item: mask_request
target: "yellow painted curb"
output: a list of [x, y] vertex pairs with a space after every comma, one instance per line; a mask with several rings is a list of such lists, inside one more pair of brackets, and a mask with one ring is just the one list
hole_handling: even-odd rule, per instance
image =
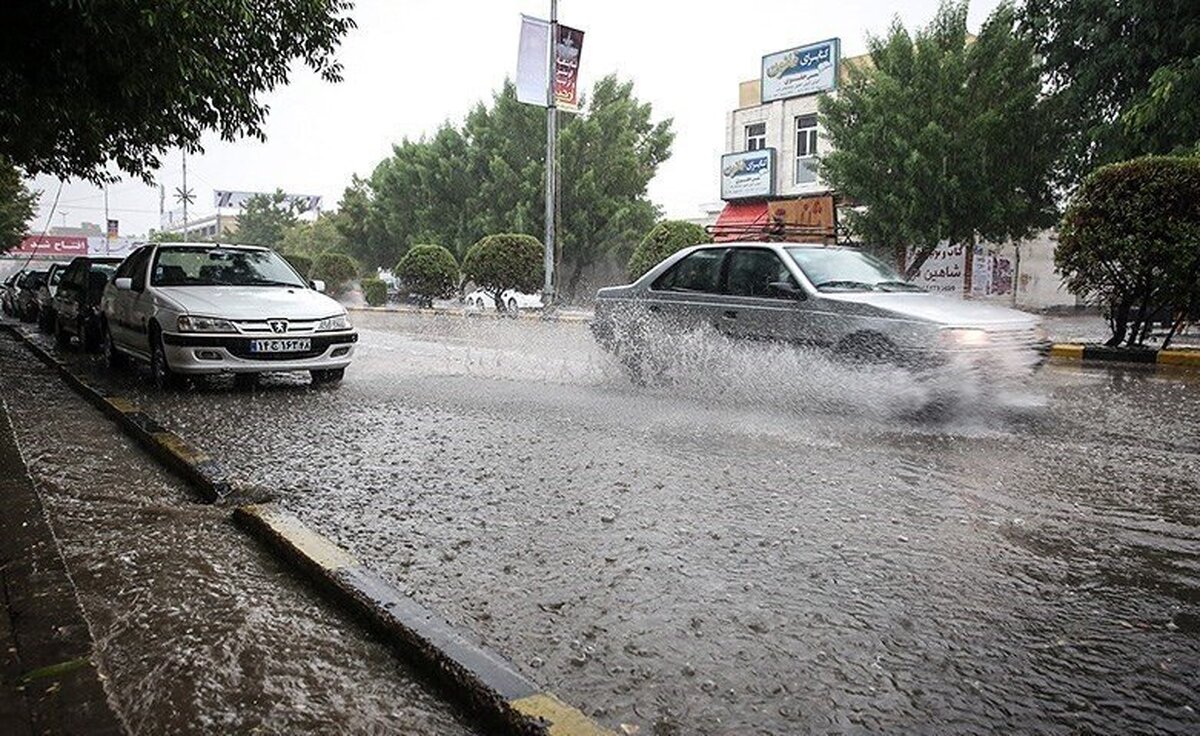
[[1156, 360], [1158, 364], [1165, 365], [1196, 367], [1200, 367], [1200, 351], [1190, 350], [1164, 350], [1158, 352]]
[[577, 709], [568, 705], [549, 693], [537, 693], [532, 695], [512, 701], [510, 705], [517, 711], [526, 716], [543, 719], [548, 723], [547, 734], [551, 736], [616, 736], [615, 732], [602, 728]]
[[305, 557], [315, 562], [324, 569], [332, 572], [342, 568], [356, 566], [360, 564], [354, 556], [324, 537], [311, 531], [297, 519], [289, 514], [276, 512], [272, 508], [258, 505], [248, 505], [240, 507], [243, 513], [258, 518], [274, 533], [294, 547]]
[[181, 459], [189, 465], [195, 466], [211, 459], [208, 455], [191, 447], [180, 437], [173, 432], [165, 431], [152, 434], [155, 441], [166, 449], [172, 454]]
[[140, 411], [139, 407], [132, 402], [126, 399], [118, 397], [108, 397], [104, 399], [111, 407], [124, 414], [135, 413]]
[[1051, 357], [1072, 359], [1077, 360], [1082, 360], [1084, 353], [1084, 346], [1073, 344], [1056, 344], [1051, 347], [1050, 353]]

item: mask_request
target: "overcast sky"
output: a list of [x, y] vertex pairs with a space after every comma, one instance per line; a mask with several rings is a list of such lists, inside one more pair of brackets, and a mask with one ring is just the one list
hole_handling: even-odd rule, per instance
[[[359, 26], [345, 38], [337, 57], [344, 66], [344, 82], [327, 85], [305, 69], [298, 70], [290, 84], [268, 95], [267, 141], [246, 140], [230, 143], [209, 136], [204, 142], [205, 154], [188, 158], [189, 184], [197, 196], [196, 213], [212, 213], [212, 189], [268, 191], [280, 188], [290, 192], [323, 195], [326, 209], [335, 207], [352, 174], [368, 175], [395, 142], [433, 132], [442, 121], [460, 122], [474, 102], [489, 97], [515, 69], [520, 13], [547, 17], [549, 0], [478, 0], [474, 2], [435, 0], [359, 0], [353, 14]], [[560, 0], [560, 21], [585, 31], [581, 76], [585, 91], [596, 78], [612, 72], [635, 82], [635, 95], [652, 104], [656, 118], [671, 117], [677, 134], [671, 158], [650, 185], [650, 197], [671, 216], [699, 215], [701, 205], [718, 200], [718, 160], [723, 148], [725, 113], [737, 105], [737, 82], [757, 77], [762, 54], [832, 37], [841, 37], [843, 57], [864, 52], [867, 33], [882, 34], [896, 13], [909, 28], [930, 20], [939, 0], [786, 0], [714, 4], [685, 1], [615, 0]], [[143, 234], [158, 226], [159, 190], [127, 178], [109, 187], [110, 216], [120, 220], [121, 235]], [[82, 182], [66, 183], [52, 225], [104, 222], [103, 191]], [[33, 185], [43, 193], [33, 232], [45, 228], [58, 181], [38, 176]], [[169, 193], [180, 184], [180, 153], [169, 152], [158, 177]], [[971, 7], [970, 28], [975, 32], [998, 0], [976, 0]]]

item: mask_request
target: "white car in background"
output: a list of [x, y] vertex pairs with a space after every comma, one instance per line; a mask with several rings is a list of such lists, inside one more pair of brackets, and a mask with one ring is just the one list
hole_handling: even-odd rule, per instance
[[[501, 300], [506, 309], [510, 312], [529, 309], [543, 309], [542, 294], [529, 294], [513, 290], [505, 290], [501, 296]], [[477, 289], [464, 296], [464, 303], [468, 308], [484, 311], [495, 308], [495, 301], [492, 295], [481, 289]]]
[[358, 337], [341, 305], [323, 294], [323, 282], [306, 282], [284, 258], [265, 247], [201, 243], [143, 244], [119, 265], [101, 300], [101, 340], [110, 366], [116, 367], [133, 358], [149, 362], [155, 382], [163, 387], [177, 382], [180, 376], [231, 373], [246, 382], [263, 372], [309, 371], [314, 383], [339, 382], [352, 359]]

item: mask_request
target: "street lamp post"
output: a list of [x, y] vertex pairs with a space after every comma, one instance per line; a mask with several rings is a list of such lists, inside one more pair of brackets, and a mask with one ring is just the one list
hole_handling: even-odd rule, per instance
[[547, 86], [547, 96], [545, 206], [544, 268], [543, 305], [548, 308], [554, 303], [555, 297], [554, 268], [555, 270], [556, 209], [555, 205], [556, 165], [557, 110], [555, 88], [556, 73], [557, 15], [557, 0], [550, 0], [550, 25]]

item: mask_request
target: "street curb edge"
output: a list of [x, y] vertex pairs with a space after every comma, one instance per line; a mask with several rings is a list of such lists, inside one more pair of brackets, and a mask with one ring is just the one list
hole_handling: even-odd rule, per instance
[[234, 523], [300, 570], [303, 576], [382, 635], [403, 657], [432, 675], [449, 693], [469, 706], [478, 716], [508, 734], [524, 736], [615, 736], [614, 732], [604, 729], [578, 710], [541, 689], [504, 658], [461, 632], [382, 578], [333, 541], [313, 531], [293, 515], [272, 504], [244, 505], [234, 510]]
[[1049, 350], [1052, 358], [1085, 362], [1103, 362], [1200, 368], [1200, 350], [1140, 350], [1074, 343], [1053, 344]]
[[5, 323], [4, 330], [21, 342], [43, 363], [56, 371], [63, 380], [80, 395], [118, 425], [124, 432], [188, 483], [204, 503], [215, 503], [232, 492], [234, 486], [219, 463], [202, 451], [194, 447], [177, 434], [163, 427], [128, 399], [110, 394], [105, 390], [94, 386], [72, 371], [68, 365], [48, 352], [17, 327]]

